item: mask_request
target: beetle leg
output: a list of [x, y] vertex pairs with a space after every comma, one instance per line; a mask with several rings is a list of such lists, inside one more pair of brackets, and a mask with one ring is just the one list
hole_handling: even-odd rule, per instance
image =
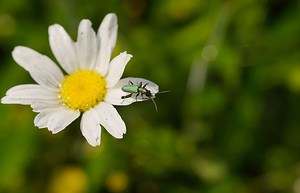
[[125, 99], [120, 103], [122, 104], [125, 100], [126, 98], [130, 98], [131, 97], [133, 93], [123, 96], [121, 96], [121, 99]]
[[137, 100], [137, 99], [140, 94], [140, 93], [139, 91], [136, 95], [136, 102]]
[[147, 82], [142, 88], [145, 88], [148, 84]]
[[132, 93], [124, 96], [121, 96], [121, 99], [131, 98], [130, 97], [134, 94]]

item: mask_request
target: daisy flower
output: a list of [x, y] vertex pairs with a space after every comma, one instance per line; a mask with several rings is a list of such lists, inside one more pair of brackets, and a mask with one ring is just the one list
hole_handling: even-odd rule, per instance
[[56, 59], [65, 73], [48, 57], [37, 52], [27, 47], [19, 46], [15, 47], [12, 53], [13, 59], [30, 74], [33, 79], [37, 84], [26, 84], [13, 87], [7, 91], [5, 96], [1, 99], [1, 103], [6, 104], [12, 104], [31, 105], [33, 111], [38, 113], [34, 120], [34, 124], [39, 128], [46, 128], [54, 134], [63, 130], [76, 119], [81, 116], [80, 127], [82, 134], [90, 145], [95, 146], [99, 146], [101, 141], [101, 126], [107, 130], [114, 137], [120, 139], [126, 132], [126, 127], [124, 122], [113, 105], [128, 105], [137, 101], [143, 101], [149, 99], [134, 93], [131, 97], [123, 98], [129, 94], [123, 91], [121, 88], [130, 83], [137, 84], [147, 84], [147, 89], [150, 90], [154, 97], [158, 90], [158, 86], [154, 83], [148, 80], [140, 78], [128, 78], [120, 79], [127, 64], [132, 56], [125, 51], [120, 54], [111, 60], [111, 55], [115, 45], [117, 37], [117, 17], [113, 12], [105, 16], [99, 28], [97, 33], [93, 30], [91, 21], [84, 19], [79, 23], [77, 41], [75, 43], [66, 32], [62, 26], [55, 24], [49, 27], [49, 40], [51, 49]]

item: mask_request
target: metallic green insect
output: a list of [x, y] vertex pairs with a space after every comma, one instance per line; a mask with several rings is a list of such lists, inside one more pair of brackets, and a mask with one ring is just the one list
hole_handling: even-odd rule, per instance
[[152, 100], [153, 103], [155, 107], [156, 111], [158, 111], [157, 106], [154, 100], [155, 96], [156, 93], [150, 93], [152, 92], [145, 87], [149, 84], [147, 83], [143, 84], [141, 81], [138, 85], [133, 84], [130, 80], [129, 83], [129, 84], [122, 87], [122, 91], [124, 92], [131, 93], [127, 95], [121, 97], [121, 99], [124, 99], [132, 97], [133, 94], [137, 94], [135, 95], [137, 101], [137, 97], [140, 96], [143, 98], [141, 99], [148, 99]]

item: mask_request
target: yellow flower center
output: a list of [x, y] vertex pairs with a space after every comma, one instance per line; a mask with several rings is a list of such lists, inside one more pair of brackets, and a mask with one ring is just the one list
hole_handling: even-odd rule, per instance
[[88, 70], [81, 70], [77, 72], [67, 76], [62, 83], [60, 95], [61, 102], [70, 108], [76, 110], [83, 112], [93, 107], [103, 100], [105, 96], [106, 92], [106, 81], [102, 76], [95, 72]]

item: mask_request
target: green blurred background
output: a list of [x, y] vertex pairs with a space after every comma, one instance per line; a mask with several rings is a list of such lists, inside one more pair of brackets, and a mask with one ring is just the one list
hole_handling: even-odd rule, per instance
[[0, 97], [4, 96], [7, 89], [17, 84], [34, 83], [28, 73], [16, 64], [11, 57], [11, 52], [16, 45], [28, 46], [54, 59], [48, 43], [48, 26], [55, 23], [62, 24], [75, 41], [80, 19], [87, 18], [93, 22], [93, 28], [97, 29], [104, 16], [111, 11], [118, 15], [119, 29], [117, 44], [114, 55], [126, 50], [134, 56], [127, 66], [124, 76], [142, 77], [153, 81], [160, 85], [160, 90], [171, 90], [171, 92], [157, 96], [158, 114], [150, 101], [117, 108], [127, 126], [127, 133], [122, 140], [113, 139], [104, 129], [102, 135], [102, 146], [95, 148], [89, 146], [79, 131], [79, 121], [75, 121], [67, 129], [53, 136], [47, 129], [40, 130], [34, 127], [33, 120], [35, 115], [29, 106], [13, 105], [0, 105], [0, 192], [19, 193], [122, 193], [265, 193], [300, 193], [300, 18], [300, 2], [296, 0], [224, 0], [109, 0], [74, 1], [50, 0], [0, 0]]

